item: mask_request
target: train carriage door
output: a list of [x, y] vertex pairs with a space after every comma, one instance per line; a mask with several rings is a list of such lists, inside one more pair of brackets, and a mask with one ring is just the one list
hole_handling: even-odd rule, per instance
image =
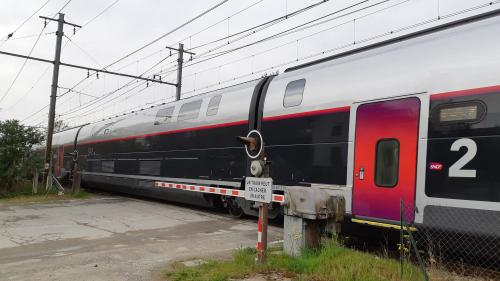
[[383, 221], [400, 221], [400, 199], [404, 200], [405, 210], [412, 210], [406, 212], [405, 216], [409, 223], [413, 222], [416, 184], [418, 135], [420, 108], [420, 100], [416, 97], [403, 98], [362, 104], [358, 106], [356, 115], [353, 192], [352, 212], [355, 217]]

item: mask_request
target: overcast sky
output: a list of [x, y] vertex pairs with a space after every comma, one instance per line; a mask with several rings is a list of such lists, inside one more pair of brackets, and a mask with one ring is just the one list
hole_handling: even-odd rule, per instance
[[[322, 57], [321, 52], [329, 51], [328, 55], [353, 47], [341, 47], [358, 41], [401, 28], [490, 2], [481, 0], [350, 0], [339, 1], [331, 0], [309, 10], [242, 38], [238, 36], [194, 49], [195, 55], [192, 62], [187, 62], [184, 71], [183, 96], [186, 97], [206, 91], [259, 77], [265, 72], [282, 71], [288, 67]], [[44, 23], [38, 16], [52, 16], [67, 3], [63, 10], [66, 21], [84, 26], [73, 35], [73, 27], [65, 26], [65, 37], [63, 41], [62, 61], [94, 68], [102, 68], [166, 33], [220, 2], [221, 0], [190, 0], [178, 1], [156, 0], [70, 0], [51, 0], [6, 41], [6, 37], [48, 0], [1, 0], [0, 23], [0, 51], [28, 54], [42, 31], [40, 38], [31, 56], [53, 60], [54, 55], [56, 23], [50, 23], [43, 29]], [[181, 40], [187, 49], [230, 35], [321, 1], [317, 0], [230, 0], [211, 12], [132, 56], [107, 69], [134, 75], [141, 74], [156, 64], [145, 76], [162, 73], [162, 80], [175, 81], [175, 69], [176, 53], [169, 57], [170, 53], [164, 46], [176, 46]], [[94, 76], [87, 79], [87, 71], [61, 67], [59, 87], [71, 88], [84, 79], [74, 90], [59, 98], [56, 113], [69, 124], [75, 125], [173, 99], [175, 88], [171, 86], [139, 82], [126, 78], [100, 74], [98, 79]], [[22, 71], [23, 59], [0, 55], [0, 116], [0, 120], [19, 119], [28, 125], [46, 126], [50, 89], [53, 65], [29, 60]], [[201, 63], [210, 49], [212, 53], [240, 47], [361, 2], [361, 4], [314, 23], [318, 24], [278, 38], [253, 45]], [[500, 4], [458, 15], [453, 19], [497, 8]], [[418, 27], [440, 24], [443, 20]], [[60, 88], [59, 95], [65, 94], [66, 90]], [[357, 12], [352, 12], [369, 6], [373, 6]], [[107, 8], [105, 12], [94, 18]], [[17, 80], [13, 82], [19, 72]]]

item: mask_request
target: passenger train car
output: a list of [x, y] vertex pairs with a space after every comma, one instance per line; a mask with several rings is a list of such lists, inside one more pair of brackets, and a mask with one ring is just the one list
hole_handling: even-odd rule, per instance
[[[233, 215], [257, 214], [252, 202], [180, 190], [165, 190], [154, 186], [155, 180], [243, 189], [244, 178], [249, 175], [249, 163], [243, 147], [236, 138], [256, 129], [262, 132], [267, 156], [271, 162], [270, 171], [277, 193], [291, 185], [325, 189], [345, 197], [347, 217], [368, 221], [394, 223], [400, 219], [400, 198], [411, 211], [408, 218], [411, 223], [427, 225], [437, 224], [455, 230], [478, 230], [477, 224], [448, 220], [445, 216], [449, 211], [478, 218], [475, 222], [498, 221], [500, 215], [500, 53], [500, 10], [498, 10], [359, 48], [289, 69], [282, 74], [251, 81], [61, 132], [54, 136], [54, 159], [57, 175], [62, 176], [71, 169], [72, 157], [68, 154], [77, 150], [83, 185], [194, 204], [227, 207]], [[481, 231], [500, 234], [499, 224], [481, 225]], [[276, 217], [281, 208], [274, 204], [271, 214]]]

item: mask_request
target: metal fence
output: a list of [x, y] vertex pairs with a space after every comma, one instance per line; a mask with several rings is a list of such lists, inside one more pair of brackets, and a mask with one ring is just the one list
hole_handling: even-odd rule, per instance
[[400, 235], [401, 239], [399, 247], [402, 262], [411, 262], [420, 267], [428, 280], [473, 280], [477, 281], [488, 280], [500, 280], [500, 231], [496, 230], [500, 228], [500, 216], [486, 218], [470, 210], [464, 212], [457, 208], [440, 207], [438, 215], [430, 217], [424, 225], [411, 225], [407, 223], [415, 213], [413, 209], [401, 201], [401, 228]]

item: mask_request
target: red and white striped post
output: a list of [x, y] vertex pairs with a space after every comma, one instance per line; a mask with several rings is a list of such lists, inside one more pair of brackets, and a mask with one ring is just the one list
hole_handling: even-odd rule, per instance
[[257, 245], [258, 257], [258, 261], [262, 263], [266, 262], [267, 242], [268, 217], [268, 203], [262, 203], [259, 207], [258, 230], [258, 240]]

